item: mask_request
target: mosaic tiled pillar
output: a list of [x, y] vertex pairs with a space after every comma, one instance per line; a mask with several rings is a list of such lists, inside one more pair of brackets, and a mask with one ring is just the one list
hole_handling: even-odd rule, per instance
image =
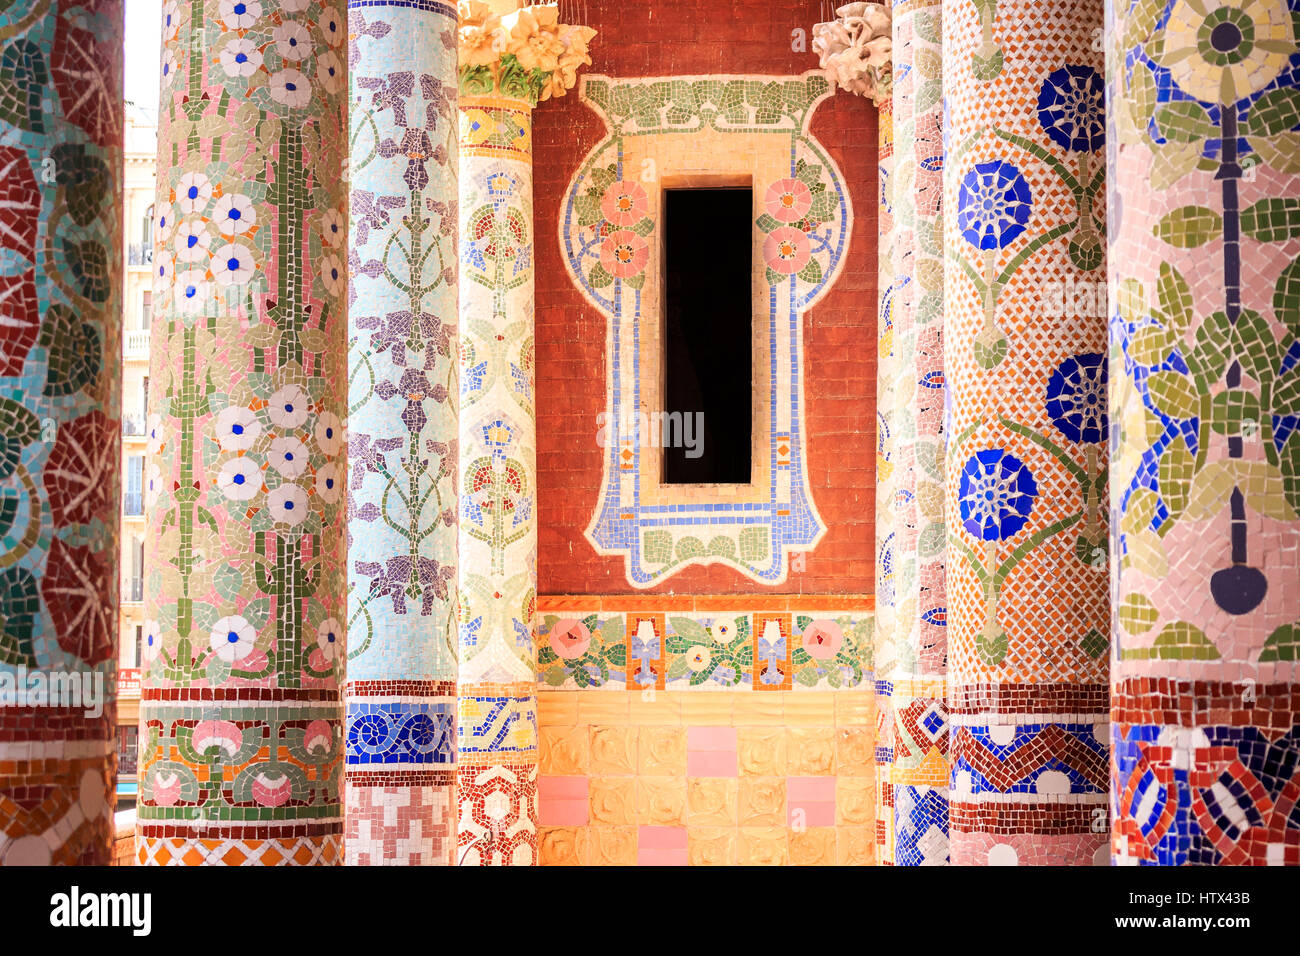
[[346, 799], [346, 862], [351, 865], [443, 865], [451, 863], [454, 844], [457, 490], [457, 115], [456, 8], [436, 0], [349, 0], [351, 117], [351, 302], [349, 318], [349, 561]]
[[572, 87], [579, 66], [590, 62], [585, 45], [595, 31], [559, 24], [555, 6], [534, 6], [498, 17], [483, 3], [467, 7], [460, 33], [459, 170], [460, 260], [459, 294], [460, 340], [459, 688], [457, 728], [458, 861], [468, 865], [531, 865], [537, 858], [537, 722], [534, 636], [537, 556], [534, 379], [532, 112], [539, 100]]
[[897, 364], [894, 351], [893, 298], [893, 207], [891, 191], [894, 163], [893, 99], [883, 99], [878, 108], [878, 175], [879, 179], [878, 250], [877, 458], [876, 515], [876, 585], [877, 601], [874, 661], [876, 680], [876, 838], [879, 865], [894, 865], [894, 805], [892, 780], [894, 721], [891, 675], [897, 662], [895, 584], [897, 523], [895, 470], [896, 444], [894, 429], [897, 408], [892, 395], [892, 384]]
[[1110, 111], [1110, 341], [1113, 462], [1110, 486], [1114, 551], [1115, 637], [1111, 676], [1113, 853], [1117, 863], [1300, 865], [1300, 685], [1300, 201], [1300, 56], [1297, 0], [1155, 0], [1134, 4], [1108, 3]]
[[345, 576], [344, 506], [348, 193], [345, 182], [347, 18], [343, 0], [195, 0], [165, 3], [155, 236], [155, 318], [151, 348], [149, 455], [159, 465], [145, 487], [148, 534], [137, 857], [148, 864], [325, 864], [341, 862]]
[[115, 777], [115, 689], [118, 595], [116, 551], [120, 501], [120, 314], [123, 10], [121, 0], [19, 0], [0, 11], [0, 649], [0, 865], [110, 864], [112, 854]]
[[893, 76], [894, 168], [891, 179], [893, 218], [891, 284], [892, 374], [886, 384], [893, 442], [893, 612], [892, 671], [879, 675], [890, 683], [894, 729], [891, 777], [894, 814], [895, 862], [899, 865], [944, 864], [948, 858], [948, 725], [945, 680], [947, 659], [944, 519], [943, 240], [941, 215], [943, 150], [940, 4], [935, 0], [910, 0], [893, 7]]
[[897, 664], [896, 619], [897, 506], [895, 425], [900, 409], [895, 397], [894, 378], [900, 363], [895, 348], [894, 302], [897, 292], [895, 268], [893, 179], [895, 164], [891, 21], [889, 8], [877, 3], [854, 2], [835, 8], [837, 19], [815, 25], [813, 32], [813, 50], [831, 87], [872, 98], [878, 108], [878, 137], [877, 146], [879, 193], [878, 224], [877, 478], [875, 507], [876, 529], [876, 622], [873, 653], [875, 676], [876, 732], [875, 763], [877, 860], [882, 866], [895, 863], [895, 815], [892, 777], [894, 732], [893, 687], [891, 678]]
[[942, 7], [944, 126], [944, 371], [948, 392], [946, 447], [947, 582], [950, 707], [950, 853], [953, 864], [1083, 864], [1107, 861], [1107, 655], [1110, 617], [1107, 590], [1105, 321], [1104, 317], [1104, 122], [1100, 4], [1086, 0], [944, 0]]

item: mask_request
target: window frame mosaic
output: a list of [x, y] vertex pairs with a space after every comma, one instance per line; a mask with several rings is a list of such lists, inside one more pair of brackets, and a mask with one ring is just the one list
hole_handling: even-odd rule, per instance
[[[847, 184], [830, 154], [808, 130], [812, 114], [832, 90], [822, 75], [811, 73], [792, 77], [718, 75], [620, 80], [594, 75], [583, 78], [579, 95], [606, 123], [607, 135], [586, 154], [563, 198], [559, 237], [569, 275], [586, 298], [608, 319], [607, 405], [601, 425], [605, 455], [601, 493], [586, 536], [599, 555], [624, 555], [626, 580], [635, 588], [651, 588], [691, 565], [725, 564], [762, 585], [786, 581], [790, 552], [812, 549], [826, 532], [810, 491], [804, 432], [803, 315], [832, 285], [847, 248], [853, 220]], [[659, 410], [661, 323], [642, 320], [658, 312], [661, 187], [729, 182], [751, 176], [755, 198], [754, 471], [748, 485], [663, 485], [661, 459], [640, 426], [642, 409]], [[690, 156], [707, 156], [705, 169], [691, 164]]]

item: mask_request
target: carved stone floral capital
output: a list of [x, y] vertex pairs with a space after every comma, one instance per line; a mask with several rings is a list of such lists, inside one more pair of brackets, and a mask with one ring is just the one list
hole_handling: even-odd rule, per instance
[[849, 92], [871, 98], [878, 105], [892, 94], [892, 60], [891, 15], [887, 7], [875, 2], [852, 2], [836, 8], [837, 19], [814, 25], [812, 47], [819, 57], [819, 64], [829, 83]]
[[562, 96], [576, 84], [578, 69], [592, 62], [588, 52], [588, 44], [597, 32], [594, 28], [558, 23], [558, 6], [553, 3], [528, 5], [506, 13], [496, 12], [490, 4], [481, 0], [465, 0], [458, 5], [460, 24], [458, 36], [460, 91], [466, 95], [488, 95], [496, 92], [535, 104], [554, 96]]

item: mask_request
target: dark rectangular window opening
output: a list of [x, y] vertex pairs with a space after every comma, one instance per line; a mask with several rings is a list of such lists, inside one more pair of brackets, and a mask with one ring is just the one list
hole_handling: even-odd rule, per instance
[[750, 483], [752, 462], [752, 188], [715, 188], [665, 189], [663, 198], [664, 290], [664, 418], [658, 436], [664, 445], [663, 483]]

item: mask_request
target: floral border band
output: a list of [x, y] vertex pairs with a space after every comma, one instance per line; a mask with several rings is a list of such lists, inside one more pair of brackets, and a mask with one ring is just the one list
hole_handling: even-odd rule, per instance
[[873, 680], [874, 598], [870, 596], [803, 596], [743, 595], [647, 597], [617, 595], [609, 596], [538, 596], [537, 682], [547, 690], [815, 691], [870, 690]]

